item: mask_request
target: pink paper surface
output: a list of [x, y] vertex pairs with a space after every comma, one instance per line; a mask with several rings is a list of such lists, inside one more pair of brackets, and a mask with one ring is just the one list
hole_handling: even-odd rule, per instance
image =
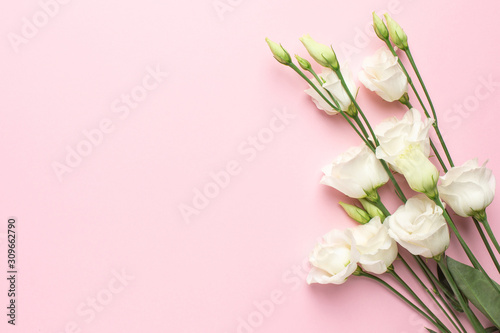
[[[354, 72], [358, 72], [363, 58], [383, 45], [370, 31], [371, 11], [389, 12], [406, 29], [412, 50], [436, 106], [441, 127], [457, 165], [475, 156], [499, 174], [498, 133], [500, 98], [499, 3], [458, 1], [282, 1], [246, 0], [164, 1], [30, 0], [0, 4], [1, 42], [0, 80], [1, 103], [0, 244], [1, 276], [7, 276], [7, 219], [13, 215], [17, 220], [17, 268], [16, 326], [7, 324], [8, 280], [0, 278], [1, 332], [77, 333], [156, 332], [259, 333], [276, 332], [424, 332], [425, 323], [409, 307], [371, 281], [353, 277], [341, 286], [306, 285], [306, 258], [321, 235], [334, 228], [355, 226], [337, 205], [337, 201], [355, 202], [319, 183], [322, 166], [359, 141], [340, 117], [330, 117], [318, 110], [302, 91], [307, 87], [299, 77], [273, 59], [264, 40], [265, 36], [283, 44], [291, 54], [307, 55], [298, 38], [307, 32], [320, 42], [333, 45], [341, 62], [349, 61]], [[404, 107], [385, 103], [361, 86], [358, 100], [374, 124], [390, 115], [403, 115]], [[457, 219], [461, 231], [488, 271], [495, 271], [470, 221]], [[494, 201], [487, 211], [493, 228], [499, 236], [500, 203]], [[388, 186], [381, 191], [392, 212], [398, 205]], [[454, 238], [448, 253], [465, 262], [466, 258]], [[180, 214], [189, 206], [190, 214]]]

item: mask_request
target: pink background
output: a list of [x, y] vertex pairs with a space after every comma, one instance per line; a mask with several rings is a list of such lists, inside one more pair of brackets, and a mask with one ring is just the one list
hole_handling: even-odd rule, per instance
[[[335, 202], [346, 199], [337, 191], [319, 184], [322, 166], [352, 145], [360, 143], [340, 117], [329, 117], [317, 110], [304, 93], [305, 85], [292, 71], [275, 62], [264, 41], [265, 36], [282, 43], [293, 54], [307, 55], [297, 38], [307, 32], [320, 42], [333, 44], [341, 61], [349, 60], [353, 70], [357, 72], [363, 59], [383, 44], [367, 33], [372, 11], [389, 11], [403, 26], [434, 101], [447, 142], [457, 164], [477, 156], [499, 175], [498, 130], [500, 99], [499, 3], [493, 1], [478, 3], [466, 1], [298, 1], [238, 0], [170, 1], [94, 0], [80, 1], [30, 0], [0, 4], [0, 54], [1, 128], [0, 255], [2, 271], [6, 272], [6, 220], [10, 215], [18, 217], [18, 314], [16, 328], [6, 324], [7, 280], [0, 279], [1, 332], [205, 332], [210, 333], [299, 332], [424, 332], [421, 319], [400, 301], [370, 281], [354, 277], [342, 286], [306, 286], [307, 266], [301, 266], [319, 237], [331, 229], [354, 226]], [[362, 87], [358, 100], [374, 123], [405, 109], [382, 101]], [[470, 222], [459, 220], [460, 228], [489, 271], [495, 272]], [[179, 208], [193, 203], [197, 192], [208, 186], [211, 196], [197, 214], [184, 219]], [[58, 176], [53, 165], [64, 164], [71, 149], [79, 149], [87, 154]], [[293, 115], [274, 132], [268, 130], [276, 111]], [[495, 232], [500, 236], [498, 200], [488, 210]], [[211, 185], [214, 175], [229, 167], [233, 173], [216, 188]], [[249, 148], [249, 140], [260, 133], [266, 142], [258, 150]], [[141, 101], [128, 107], [120, 99], [131, 92]], [[460, 260], [465, 258], [454, 240], [449, 253]], [[95, 144], [89, 145], [84, 132], [93, 136]], [[28, 27], [34, 19], [40, 27]], [[148, 73], [156, 71], [157, 82]], [[390, 187], [382, 191], [389, 198]], [[96, 311], [91, 304], [97, 298]]]

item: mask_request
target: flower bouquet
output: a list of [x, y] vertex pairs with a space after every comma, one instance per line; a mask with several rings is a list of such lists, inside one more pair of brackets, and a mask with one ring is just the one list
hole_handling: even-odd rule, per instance
[[[317, 108], [331, 115], [340, 115], [352, 128], [360, 138], [361, 144], [349, 149], [324, 168], [321, 183], [332, 187], [349, 197], [359, 200], [359, 205], [340, 203], [347, 214], [360, 225], [344, 230], [333, 230], [326, 234], [310, 255], [311, 269], [307, 278], [307, 283], [342, 284], [352, 275], [372, 279], [400, 298], [427, 320], [432, 327], [426, 328], [429, 332], [467, 332], [466, 327], [472, 327], [475, 332], [494, 332], [500, 329], [500, 285], [494, 281], [499, 278], [500, 268], [497, 257], [500, 253], [500, 247], [487, 219], [486, 209], [493, 199], [496, 181], [491, 170], [472, 159], [459, 166], [455, 166], [439, 127], [435, 108], [409, 48], [407, 34], [387, 13], [384, 20], [373, 12], [373, 27], [376, 34], [386, 45], [364, 60], [358, 81], [386, 101], [402, 103], [408, 110], [401, 119], [394, 116], [373, 127], [355, 98], [358, 89], [349, 67], [340, 63], [332, 47], [318, 43], [307, 34], [300, 39], [314, 61], [324, 68], [317, 74], [310, 62], [296, 55], [297, 66], [283, 46], [266, 38], [275, 60], [295, 71], [310, 86], [305, 92], [310, 95]], [[465, 241], [448, 212], [449, 208], [458, 215], [472, 220], [498, 272], [487, 273]], [[400, 259], [403, 268], [430, 297], [440, 311], [436, 314], [398, 273], [392, 263]], [[389, 182], [402, 205], [392, 212], [387, 209], [377, 190]], [[463, 263], [449, 257], [446, 252], [450, 244], [450, 229], [470, 261]], [[414, 192], [410, 195], [404, 193], [394, 174], [401, 174]], [[407, 69], [397, 54], [403, 53], [410, 63]], [[419, 106], [415, 109], [408, 93], [409, 87]], [[482, 313], [490, 322], [478, 320], [477, 312]], [[416, 87], [411, 75], [415, 76], [423, 94]], [[429, 158], [432, 153], [436, 158], [439, 168]]]

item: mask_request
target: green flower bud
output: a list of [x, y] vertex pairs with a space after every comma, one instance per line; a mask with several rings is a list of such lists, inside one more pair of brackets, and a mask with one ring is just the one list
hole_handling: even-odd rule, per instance
[[310, 71], [312, 68], [310, 62], [305, 59], [300, 57], [301, 56], [295, 55], [295, 57], [297, 60], [301, 68], [307, 71]]
[[373, 27], [376, 34], [380, 39], [386, 41], [389, 37], [389, 33], [386, 26], [381, 18], [374, 12], [372, 13], [373, 17]]
[[352, 205], [341, 202], [338, 203], [343, 207], [345, 211], [348, 215], [350, 217], [359, 223], [364, 224], [368, 223], [371, 219], [371, 218], [367, 212], [362, 209], [357, 207], [357, 206]]
[[309, 35], [305, 35], [299, 39], [303, 44], [311, 56], [316, 62], [325, 67], [332, 68], [336, 70], [339, 69], [339, 64], [336, 57], [335, 53], [331, 47], [317, 42], [312, 39]]
[[355, 118], [357, 115], [357, 109], [355, 105], [353, 104], [355, 103], [351, 103], [347, 109], [346, 113], [352, 118]]
[[400, 171], [403, 174], [409, 185], [414, 191], [426, 194], [431, 200], [433, 200], [438, 197], [437, 184], [439, 176], [439, 172], [436, 167], [432, 164], [428, 158], [421, 150], [419, 146], [410, 145], [395, 159], [395, 165]]
[[387, 25], [389, 32], [390, 37], [392, 41], [396, 46], [402, 50], [404, 50], [408, 49], [407, 35], [406, 34], [398, 23], [395, 21], [386, 13], [384, 15], [386, 19]]
[[365, 210], [369, 215], [372, 218], [378, 216], [380, 217], [382, 223], [384, 221], [385, 217], [384, 213], [376, 206], [369, 201], [364, 199], [359, 199], [360, 202]]
[[270, 49], [273, 54], [275, 59], [279, 62], [285, 65], [289, 65], [292, 63], [291, 58], [289, 54], [281, 45], [276, 43], [272, 41], [268, 38], [266, 38], [266, 41]]

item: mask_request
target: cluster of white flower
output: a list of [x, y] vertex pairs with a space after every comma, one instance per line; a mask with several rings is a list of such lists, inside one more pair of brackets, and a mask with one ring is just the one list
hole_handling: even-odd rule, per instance
[[[448, 248], [450, 240], [448, 226], [443, 216], [443, 210], [427, 197], [439, 193], [440, 197], [460, 216], [474, 216], [483, 211], [492, 202], [495, 190], [495, 179], [490, 169], [478, 165], [477, 160], [469, 160], [461, 166], [452, 168], [441, 178], [437, 169], [429, 159], [429, 131], [433, 120], [422, 121], [419, 112], [415, 109], [410, 109], [401, 120], [391, 118], [384, 121], [375, 128], [375, 133], [380, 144], [375, 153], [364, 144], [349, 149], [324, 168], [321, 183], [332, 187], [352, 198], [365, 198], [390, 180], [379, 159], [386, 161], [394, 171], [403, 174], [412, 189], [427, 195], [417, 194], [400, 207], [381, 224], [378, 215], [367, 224], [343, 231], [336, 230], [326, 235], [311, 255], [310, 261], [313, 267], [308, 279], [308, 283], [343, 283], [347, 277], [354, 272], [358, 263], [365, 271], [378, 274], [383, 273], [396, 257], [395, 251], [387, 251], [391, 238], [413, 254], [431, 258], [438, 256]], [[368, 252], [370, 264], [366, 264], [366, 254]], [[385, 231], [374, 231], [376, 227]], [[439, 177], [441, 184], [437, 185]]]
[[[392, 117], [372, 127], [356, 100], [358, 89], [349, 66], [339, 63], [332, 48], [317, 42], [307, 35], [300, 38], [311, 57], [324, 68], [318, 76], [307, 59], [295, 56], [301, 69], [312, 74], [310, 78], [293, 63], [289, 54], [282, 46], [266, 39], [275, 59], [297, 72], [310, 85], [306, 91], [318, 108], [330, 115], [340, 114], [351, 125], [363, 142], [360, 146], [351, 147], [323, 169], [321, 183], [332, 187], [351, 198], [358, 199], [363, 208], [340, 202], [348, 215], [361, 224], [352, 228], [330, 231], [314, 249], [309, 259], [312, 268], [307, 278], [307, 283], [342, 284], [352, 275], [364, 276], [380, 282], [394, 292], [393, 288], [383, 280], [373, 275], [389, 272], [401, 285], [412, 293], [420, 308], [396, 291], [395, 293], [433, 324], [441, 332], [452, 332], [440, 320], [396, 273], [393, 263], [399, 254], [398, 245], [412, 254], [432, 284], [432, 273], [420, 256], [435, 260], [450, 287], [432, 286], [440, 296], [438, 289], [453, 294], [476, 332], [487, 332], [469, 307], [467, 299], [486, 315], [494, 325], [500, 329], [500, 312], [498, 312], [500, 287], [491, 279], [465, 242], [445, 208], [445, 204], [461, 217], [473, 217], [482, 239], [499, 273], [500, 266], [478, 222], [481, 222], [496, 250], [500, 253], [500, 246], [488, 224], [485, 209], [492, 202], [495, 191], [495, 179], [491, 170], [473, 159], [455, 167], [438, 126], [434, 107], [409, 50], [406, 33], [391, 17], [385, 14], [386, 24], [374, 12], [373, 25], [376, 35], [387, 44], [364, 61], [358, 77], [362, 84], [388, 102], [398, 101], [409, 109], [402, 118]], [[377, 191], [390, 180], [403, 204], [391, 214], [384, 205]], [[473, 266], [460, 263], [446, 256], [445, 252], [450, 244], [450, 226]], [[397, 48], [406, 54], [425, 94], [432, 114], [427, 110], [404, 65], [397, 57]], [[392, 173], [400, 173], [415, 193], [408, 200]], [[431, 140], [429, 132], [431, 128], [435, 130], [447, 159], [448, 167]], [[408, 92], [409, 84], [416, 96], [426, 117], [422, 119], [421, 112], [412, 106]], [[457, 330], [460, 323], [450, 306], [446, 311], [438, 300], [434, 300], [448, 317], [454, 316], [453, 324]], [[443, 175], [430, 159], [431, 150], [436, 153]], [[410, 265], [400, 256], [410, 271]], [[421, 280], [422, 287], [429, 290]]]

